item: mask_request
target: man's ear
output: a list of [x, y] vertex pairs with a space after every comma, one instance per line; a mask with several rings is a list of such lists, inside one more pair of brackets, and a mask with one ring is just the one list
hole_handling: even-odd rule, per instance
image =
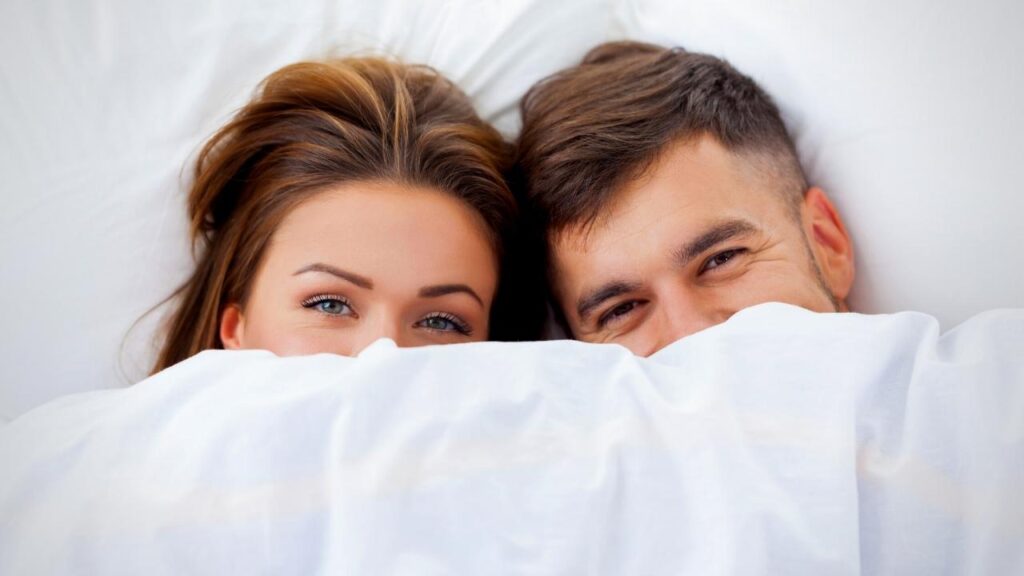
[[243, 347], [244, 324], [245, 324], [241, 308], [238, 304], [229, 304], [221, 314], [219, 332], [221, 341], [225, 349], [239, 349]]
[[805, 193], [802, 209], [802, 215], [805, 232], [822, 274], [833, 295], [840, 303], [843, 310], [847, 309], [845, 301], [851, 289], [855, 275], [854, 254], [851, 240], [843, 222], [836, 209], [822, 189], [817, 187], [812, 187]]

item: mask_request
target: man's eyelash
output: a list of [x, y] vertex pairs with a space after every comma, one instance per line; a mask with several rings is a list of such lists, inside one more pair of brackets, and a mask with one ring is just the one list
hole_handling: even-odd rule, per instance
[[704, 272], [709, 270], [709, 265], [715, 260], [719, 258], [727, 255], [728, 257], [725, 262], [723, 262], [710, 270], [713, 270], [730, 262], [734, 258], [739, 255], [747, 252], [748, 248], [735, 248], [721, 251], [714, 254], [705, 260], [699, 271]]
[[598, 328], [604, 328], [609, 322], [613, 320], [613, 313], [620, 308], [626, 305], [631, 305], [628, 310], [623, 311], [622, 315], [623, 315], [633, 312], [640, 303], [635, 300], [626, 300], [628, 301], [618, 302], [598, 317], [597, 324]]

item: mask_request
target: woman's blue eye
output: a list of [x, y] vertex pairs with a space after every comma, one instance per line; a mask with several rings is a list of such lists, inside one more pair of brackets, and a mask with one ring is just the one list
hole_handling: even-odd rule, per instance
[[316, 296], [307, 300], [302, 303], [303, 307], [313, 309], [324, 314], [334, 316], [351, 315], [352, 311], [350, 305], [342, 299], [330, 296]]
[[322, 312], [329, 314], [341, 314], [348, 307], [343, 303], [336, 300], [326, 300], [317, 303], [316, 308]]
[[471, 331], [470, 327], [464, 322], [452, 315], [448, 314], [434, 314], [423, 319], [417, 324], [426, 329], [441, 332], [454, 332], [465, 335], [469, 335]]
[[424, 326], [431, 329], [440, 330], [454, 330], [455, 326], [453, 322], [442, 318], [435, 317], [431, 318], [424, 319]]

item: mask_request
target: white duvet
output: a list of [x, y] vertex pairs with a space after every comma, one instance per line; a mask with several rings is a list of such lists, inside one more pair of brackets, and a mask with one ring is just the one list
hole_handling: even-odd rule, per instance
[[403, 349], [381, 340], [356, 359], [327, 355], [285, 359], [258, 352], [207, 352], [130, 388], [64, 397], [0, 427], [0, 574], [520, 574], [1023, 574], [1024, 566], [1024, 310], [983, 313], [940, 338], [935, 320], [915, 313], [877, 316], [815, 314], [776, 303], [743, 311], [728, 322], [678, 342], [649, 359], [636, 358], [621, 347], [574, 343], [482, 344]]

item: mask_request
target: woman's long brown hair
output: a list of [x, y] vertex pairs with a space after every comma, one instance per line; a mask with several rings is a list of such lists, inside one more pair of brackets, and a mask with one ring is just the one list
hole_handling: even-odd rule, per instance
[[492, 311], [491, 339], [527, 339], [535, 336], [540, 326], [539, 299], [531, 304], [532, 313], [525, 313], [521, 290], [510, 288], [510, 283], [524, 279], [510, 268], [517, 265], [513, 248], [517, 214], [516, 204], [505, 178], [511, 166], [512, 149], [498, 132], [478, 117], [466, 95], [431, 68], [402, 64], [381, 58], [350, 58], [290, 65], [274, 73], [262, 82], [254, 98], [205, 144], [198, 156], [188, 200], [190, 232], [197, 264], [192, 275], [173, 295], [179, 305], [169, 318], [165, 340], [153, 370], [157, 372], [206, 349], [222, 348], [218, 325], [222, 310], [230, 303], [245, 304], [249, 288], [269, 239], [286, 214], [300, 202], [333, 185], [356, 181], [384, 181], [433, 187], [456, 196], [480, 214], [490, 231], [492, 243], [502, 262], [502, 279]]

